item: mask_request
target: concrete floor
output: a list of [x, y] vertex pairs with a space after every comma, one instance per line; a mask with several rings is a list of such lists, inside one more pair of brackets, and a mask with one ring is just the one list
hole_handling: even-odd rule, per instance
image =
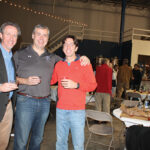
[[[45, 129], [43, 141], [41, 145], [41, 150], [55, 150], [56, 136], [56, 131], [55, 108], [55, 104], [52, 103], [51, 106], [51, 113], [46, 124]], [[113, 117], [114, 131], [114, 142], [115, 150], [123, 150], [124, 148], [124, 136], [122, 131], [121, 133], [121, 129], [125, 128], [121, 121]], [[89, 143], [87, 150], [105, 150], [109, 148], [107, 147], [106, 147], [92, 143]], [[10, 139], [9, 145], [7, 150], [13, 150], [13, 145], [14, 139], [12, 136]], [[85, 130], [85, 144], [89, 135], [89, 133], [86, 125]], [[69, 150], [73, 150], [71, 139], [71, 135], [69, 135]], [[102, 137], [96, 137], [96, 139], [100, 140], [104, 140], [105, 143], [107, 139], [105, 141]]]

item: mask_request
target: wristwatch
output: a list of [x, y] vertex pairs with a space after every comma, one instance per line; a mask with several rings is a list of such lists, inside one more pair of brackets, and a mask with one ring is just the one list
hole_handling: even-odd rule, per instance
[[77, 85], [76, 89], [77, 89], [81, 86], [80, 85], [78, 82]]

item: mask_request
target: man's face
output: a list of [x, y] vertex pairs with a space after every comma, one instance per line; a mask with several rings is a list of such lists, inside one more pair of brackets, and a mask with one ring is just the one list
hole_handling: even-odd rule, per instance
[[[106, 64], [109, 66], [110, 65], [110, 61], [108, 59]], [[111, 63], [111, 65], [112, 65], [112, 64]]]
[[13, 26], [9, 25], [5, 27], [3, 33], [0, 33], [0, 37], [2, 41], [1, 43], [4, 49], [8, 51], [8, 52], [13, 48], [17, 41], [18, 33], [17, 28]]
[[41, 49], [41, 50], [44, 49], [48, 41], [49, 36], [48, 31], [47, 29], [36, 28], [34, 33], [32, 34], [33, 44], [36, 48]]
[[137, 70], [138, 70], [138, 69], [137, 65], [134, 65], [134, 69]]
[[66, 57], [70, 57], [75, 56], [75, 52], [77, 51], [78, 47], [77, 48], [75, 44], [74, 43], [74, 42], [72, 38], [67, 38], [65, 41], [64, 45], [63, 46], [63, 52], [65, 53]]

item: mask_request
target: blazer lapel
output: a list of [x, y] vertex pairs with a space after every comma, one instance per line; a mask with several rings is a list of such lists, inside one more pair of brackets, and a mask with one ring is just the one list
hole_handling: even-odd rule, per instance
[[12, 55], [12, 60], [11, 58], [14, 69], [14, 77], [16, 77], [16, 73], [15, 62], [13, 57]]
[[[7, 82], [8, 80], [6, 69], [6, 68], [3, 56], [0, 48], [0, 78], [2, 78], [3, 78], [3, 82]], [[1, 81], [2, 79], [0, 79]]]

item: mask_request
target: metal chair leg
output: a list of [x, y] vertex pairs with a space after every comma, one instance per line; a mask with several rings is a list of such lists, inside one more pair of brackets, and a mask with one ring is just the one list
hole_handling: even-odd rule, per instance
[[92, 133], [91, 132], [88, 138], [87, 142], [85, 146], [85, 150], [86, 150], [88, 145], [91, 138]]

